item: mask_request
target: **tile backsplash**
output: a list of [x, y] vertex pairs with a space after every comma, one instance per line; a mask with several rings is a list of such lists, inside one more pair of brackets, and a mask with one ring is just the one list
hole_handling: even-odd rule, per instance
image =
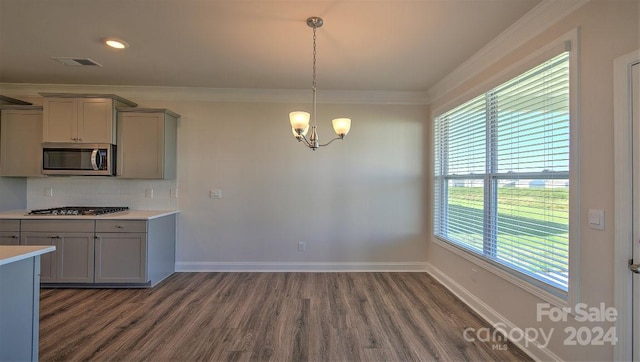
[[62, 177], [28, 178], [27, 183], [27, 209], [35, 209], [68, 206], [127, 206], [132, 209], [147, 210], [177, 210], [177, 180], [126, 180], [109, 177]]

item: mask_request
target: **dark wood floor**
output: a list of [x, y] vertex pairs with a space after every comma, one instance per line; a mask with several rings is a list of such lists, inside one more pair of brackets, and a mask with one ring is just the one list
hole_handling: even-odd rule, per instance
[[506, 350], [498, 350], [489, 343], [464, 341], [463, 330], [468, 327], [479, 328], [489, 326], [441, 285], [425, 273], [176, 273], [153, 289], [43, 289], [41, 293], [40, 326], [40, 357], [42, 361], [96, 360], [133, 361], [225, 361], [248, 360], [293, 361], [404, 361], [439, 360], [451, 361], [472, 360], [531, 360], [511, 343]]

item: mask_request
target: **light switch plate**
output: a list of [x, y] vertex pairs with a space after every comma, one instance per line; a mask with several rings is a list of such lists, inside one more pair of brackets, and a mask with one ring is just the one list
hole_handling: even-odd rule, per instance
[[588, 220], [589, 226], [591, 229], [600, 230], [604, 230], [605, 228], [605, 219], [604, 210], [589, 209], [588, 212]]

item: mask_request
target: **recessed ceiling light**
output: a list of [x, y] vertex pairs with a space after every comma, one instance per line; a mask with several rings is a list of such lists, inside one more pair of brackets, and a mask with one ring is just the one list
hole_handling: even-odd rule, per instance
[[123, 49], [129, 47], [128, 43], [120, 39], [114, 38], [109, 38], [104, 40], [104, 43], [109, 46], [113, 48], [119, 49]]

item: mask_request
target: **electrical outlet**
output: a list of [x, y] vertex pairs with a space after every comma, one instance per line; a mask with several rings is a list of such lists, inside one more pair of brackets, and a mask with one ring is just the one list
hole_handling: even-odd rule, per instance
[[44, 193], [46, 198], [47, 197], [52, 197], [53, 195], [52, 187], [46, 187]]
[[306, 250], [306, 246], [304, 241], [299, 241], [298, 244], [298, 251], [304, 251]]
[[153, 198], [153, 190], [152, 188], [149, 188], [145, 189], [145, 198]]
[[170, 191], [170, 198], [178, 198], [178, 189], [176, 188], [171, 188]]
[[218, 189], [212, 189], [214, 190], [210, 190], [210, 194], [209, 195], [211, 199], [221, 199], [222, 197], [222, 190]]

